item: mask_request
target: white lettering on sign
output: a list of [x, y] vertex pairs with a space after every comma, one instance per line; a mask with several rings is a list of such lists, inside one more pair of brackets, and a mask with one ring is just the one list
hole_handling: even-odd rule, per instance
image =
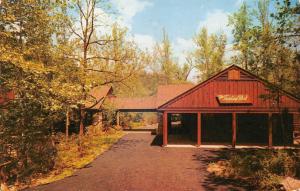
[[251, 102], [248, 95], [244, 94], [234, 95], [225, 94], [227, 95], [218, 95], [217, 97], [218, 101], [222, 104], [250, 104]]

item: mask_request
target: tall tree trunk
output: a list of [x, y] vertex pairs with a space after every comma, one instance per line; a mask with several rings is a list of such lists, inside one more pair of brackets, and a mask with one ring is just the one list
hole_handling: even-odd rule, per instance
[[84, 132], [84, 108], [81, 104], [80, 109], [80, 119], [79, 134], [79, 139], [78, 146], [79, 156], [82, 157], [83, 157], [82, 149], [83, 151], [82, 144]]
[[[82, 66], [84, 70], [84, 72], [87, 68], [87, 59], [88, 47], [88, 43], [86, 41], [86, 33], [84, 36], [85, 41], [84, 39], [83, 48], [83, 55]], [[82, 105], [80, 107], [80, 125], [79, 134], [81, 138], [84, 134], [84, 117], [85, 119], [84, 112], [84, 107], [86, 106]], [[87, 97], [85, 89], [85, 83], [83, 83], [82, 86], [83, 100], [86, 100]]]
[[84, 109], [81, 105], [80, 110], [80, 125], [79, 134], [81, 138], [84, 134]]
[[66, 115], [66, 122], [65, 126], [66, 124], [65, 129], [66, 133], [65, 131], [66, 135], [66, 143], [68, 140], [69, 136], [69, 132], [70, 118], [70, 113], [69, 108], [67, 108]]
[[54, 126], [52, 122], [50, 126], [51, 130], [51, 138], [52, 146], [55, 147], [55, 135]]

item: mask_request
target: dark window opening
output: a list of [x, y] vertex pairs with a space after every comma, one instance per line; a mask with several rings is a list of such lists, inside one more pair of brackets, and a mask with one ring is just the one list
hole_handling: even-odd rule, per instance
[[231, 144], [232, 136], [232, 115], [230, 114], [220, 114], [210, 113], [208, 114], [202, 114], [202, 124], [201, 137], [202, 143], [207, 144]]
[[237, 144], [249, 145], [253, 144], [254, 145], [267, 145], [268, 143], [268, 115], [266, 114], [237, 114], [237, 135], [236, 133], [237, 140]]
[[293, 142], [293, 116], [292, 114], [284, 113], [282, 114], [273, 114], [272, 119], [273, 127], [272, 132], [273, 140], [273, 144], [274, 146], [291, 145]]
[[189, 113], [186, 113], [182, 114], [168, 114], [168, 142], [171, 144], [195, 144], [197, 141], [197, 114]]

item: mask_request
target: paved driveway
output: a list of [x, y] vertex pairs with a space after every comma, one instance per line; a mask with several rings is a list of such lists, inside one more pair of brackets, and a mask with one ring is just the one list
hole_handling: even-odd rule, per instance
[[245, 190], [238, 185], [235, 185], [230, 182], [226, 182], [212, 178], [206, 171], [207, 164], [212, 160], [216, 160], [216, 150], [210, 150], [191, 148], [163, 148], [153, 144], [154, 136], [149, 133], [130, 133], [125, 136], [109, 150], [100, 156], [93, 162], [85, 168], [79, 170], [72, 176], [56, 182], [38, 187], [32, 190], [79, 191], [149, 191], [171, 191], [222, 190]]

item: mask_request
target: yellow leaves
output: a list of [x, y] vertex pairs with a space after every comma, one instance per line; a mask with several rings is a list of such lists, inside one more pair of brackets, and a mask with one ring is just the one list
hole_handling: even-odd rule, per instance
[[78, 169], [83, 167], [91, 162], [98, 156], [108, 149], [125, 134], [120, 131], [114, 131], [116, 132], [100, 133], [92, 135], [86, 135], [83, 141], [83, 154], [84, 153], [83, 157], [80, 156], [82, 153], [79, 153], [78, 150], [77, 138], [72, 136], [68, 143], [64, 143], [64, 138], [62, 135], [60, 138], [60, 143], [58, 146], [58, 154], [54, 169], [50, 173], [45, 176], [39, 178], [32, 181], [32, 185], [37, 185], [49, 183], [54, 181], [59, 180], [71, 175]]
[[12, 32], [4, 32], [0, 31], [0, 37], [1, 39], [12, 38], [13, 36]]
[[2, 54], [0, 54], [0, 58], [1, 62], [6, 63], [11, 63], [18, 67], [22, 68], [25, 71], [37, 73], [41, 74], [47, 72], [46, 68], [44, 67], [43, 63], [39, 62], [32, 61], [28, 61], [24, 59], [24, 55], [16, 51], [0, 48]]

